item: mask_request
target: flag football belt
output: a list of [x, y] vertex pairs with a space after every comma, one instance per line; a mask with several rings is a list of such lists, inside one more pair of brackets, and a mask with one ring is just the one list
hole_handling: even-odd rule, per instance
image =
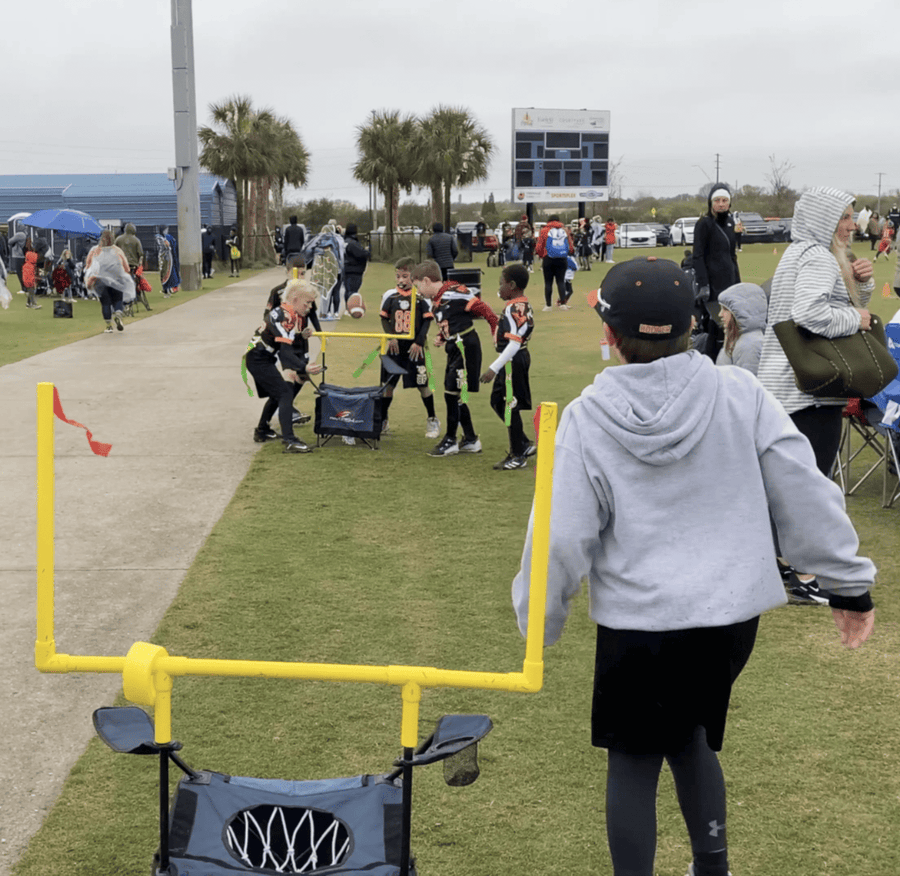
[[470, 327], [447, 338], [448, 341], [458, 341], [458, 339], [470, 333], [475, 330], [475, 326], [471, 325]]

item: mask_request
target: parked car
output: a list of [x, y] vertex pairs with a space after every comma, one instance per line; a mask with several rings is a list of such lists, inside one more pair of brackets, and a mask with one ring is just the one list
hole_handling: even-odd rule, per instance
[[684, 217], [676, 220], [670, 228], [670, 245], [676, 246], [681, 245], [689, 245], [693, 244], [695, 226], [698, 221], [698, 217]]
[[655, 232], [658, 246], [669, 246], [671, 242], [671, 235], [669, 226], [661, 223], [650, 222], [645, 224], [647, 224], [649, 228]]
[[[741, 211], [735, 214], [735, 222], [739, 217], [744, 227], [742, 244], [763, 242], [770, 243], [776, 241], [776, 229], [768, 224], [759, 213]], [[779, 224], [778, 233], [782, 230]]]
[[655, 233], [647, 224], [641, 223], [624, 223], [616, 228], [616, 245], [619, 247], [655, 247], [657, 242]]

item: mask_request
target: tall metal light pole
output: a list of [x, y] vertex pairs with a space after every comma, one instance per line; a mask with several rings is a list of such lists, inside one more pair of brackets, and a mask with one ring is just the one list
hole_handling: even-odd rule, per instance
[[202, 259], [200, 230], [199, 171], [191, 0], [171, 0], [171, 32], [175, 146], [176, 167], [169, 172], [175, 182], [177, 197], [179, 254], [182, 287], [187, 290], [201, 289], [201, 263]]
[[882, 178], [885, 174], [884, 172], [880, 172], [877, 174], [878, 178], [878, 195], [877, 208], [876, 212], [881, 216], [881, 198]]

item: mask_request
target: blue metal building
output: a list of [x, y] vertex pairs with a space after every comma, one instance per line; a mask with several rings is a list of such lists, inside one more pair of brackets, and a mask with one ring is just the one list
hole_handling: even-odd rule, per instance
[[[79, 210], [91, 215], [103, 225], [118, 229], [131, 221], [136, 227], [145, 249], [153, 249], [154, 233], [157, 226], [168, 225], [177, 238], [177, 198], [175, 184], [165, 173], [111, 174], [0, 175], [0, 223], [21, 212], [32, 213], [42, 209], [63, 208]], [[199, 179], [201, 221], [219, 231], [226, 231], [237, 222], [237, 199], [233, 183], [217, 176], [201, 173]]]

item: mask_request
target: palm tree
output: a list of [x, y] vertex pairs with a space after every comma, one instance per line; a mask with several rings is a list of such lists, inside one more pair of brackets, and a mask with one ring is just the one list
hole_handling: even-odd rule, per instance
[[353, 168], [354, 177], [362, 183], [372, 185], [384, 194], [389, 248], [393, 249], [393, 233], [398, 224], [400, 189], [410, 193], [415, 182], [417, 167], [417, 122], [414, 116], [406, 115], [402, 116], [398, 110], [373, 111], [366, 124], [358, 127], [357, 148], [360, 156]]
[[463, 187], [486, 178], [494, 146], [490, 136], [471, 116], [466, 108], [439, 105], [419, 125], [417, 182], [432, 189], [432, 221], [443, 221], [445, 228], [450, 228], [451, 191], [453, 187]]
[[[221, 103], [210, 105], [212, 125], [199, 128], [198, 135], [202, 148], [200, 164], [211, 172], [229, 179], [234, 185], [237, 193], [238, 223], [248, 258], [255, 258], [262, 235], [268, 238], [268, 222], [266, 216], [270, 190], [273, 182], [282, 188], [284, 184], [303, 185], [307, 180], [309, 154], [289, 120], [276, 117], [271, 109], [254, 109], [250, 96], [235, 95]], [[251, 200], [251, 181], [253, 185], [253, 196]], [[262, 232], [260, 221], [266, 230]]]

